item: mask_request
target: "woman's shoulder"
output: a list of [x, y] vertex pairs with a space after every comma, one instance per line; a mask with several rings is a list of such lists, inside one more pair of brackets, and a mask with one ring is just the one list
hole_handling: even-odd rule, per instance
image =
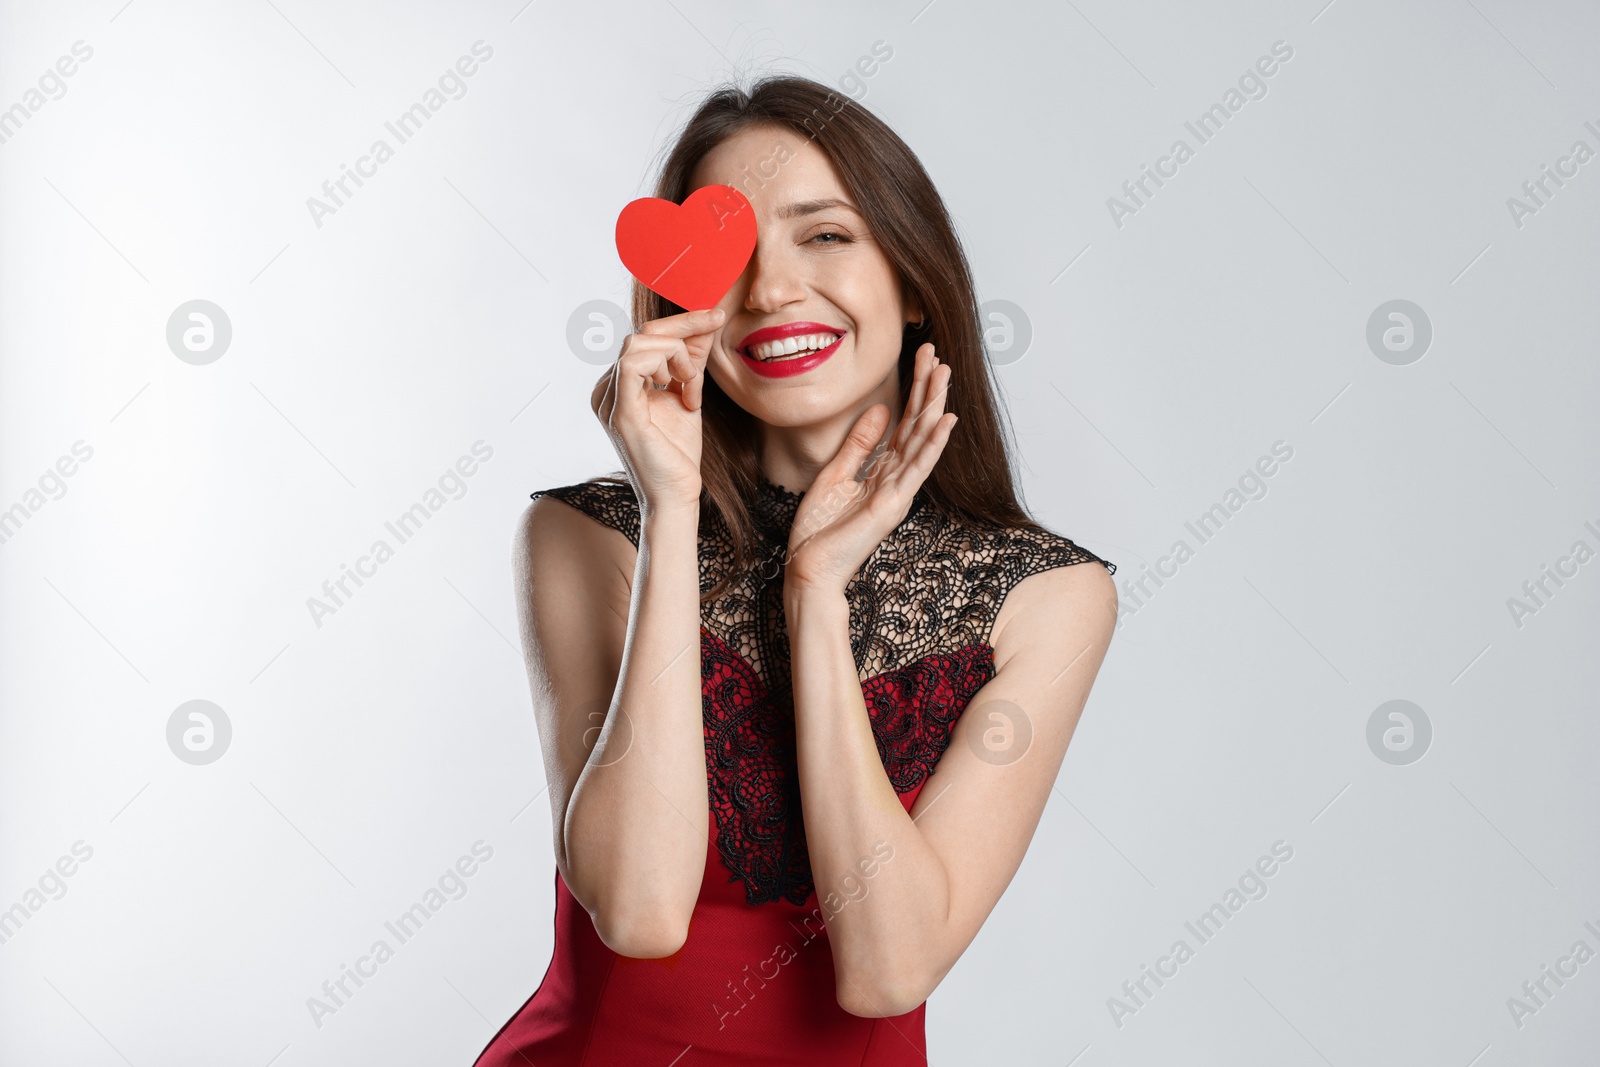
[[[1023, 515], [1022, 521], [1002, 522], [923, 504], [866, 563], [863, 577], [847, 590], [847, 596], [866, 605], [857, 612], [867, 626], [894, 624], [895, 631], [881, 640], [897, 649], [891, 659], [908, 662], [925, 653], [992, 641], [1004, 621], [1020, 611], [1033, 616], [1040, 600], [1061, 601], [1060, 608], [1080, 612], [1097, 601], [1106, 601], [1116, 565], [1065, 536]], [[1024, 596], [1012, 596], [1021, 586]]]
[[1111, 618], [1115, 616], [1115, 564], [1069, 538], [1035, 521], [1032, 525], [989, 525], [953, 518], [946, 527], [946, 558], [953, 563], [960, 580], [953, 583], [953, 601], [964, 626], [977, 626], [977, 634], [986, 641], [997, 642], [1010, 620], [1020, 614], [1048, 628], [1059, 612], [1066, 612], [1068, 617], [1095, 610], [1097, 604], [1108, 604]]
[[1008, 579], [1011, 584], [1039, 571], [1087, 563], [1101, 563], [1108, 574], [1115, 574], [1116, 565], [1073, 540], [1037, 522], [1026, 525], [990, 525], [954, 516], [942, 519], [945, 539], [966, 566]]
[[530, 500], [536, 501], [541, 497], [552, 497], [584, 514], [603, 525], [622, 532], [634, 546], [638, 548], [640, 532], [640, 509], [631, 482], [625, 477], [619, 474], [597, 476], [586, 481], [536, 490], [530, 494]]

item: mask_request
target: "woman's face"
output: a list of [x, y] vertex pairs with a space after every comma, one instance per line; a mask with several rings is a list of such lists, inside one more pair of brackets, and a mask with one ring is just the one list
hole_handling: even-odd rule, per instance
[[893, 418], [898, 395], [897, 369], [905, 323], [921, 319], [921, 311], [904, 300], [897, 272], [867, 228], [829, 159], [809, 139], [780, 126], [757, 126], [728, 138], [704, 157], [691, 176], [689, 192], [709, 184], [733, 185], [750, 200], [757, 222], [757, 246], [745, 270], [719, 303], [727, 317], [710, 350], [707, 371], [735, 404], [773, 426], [807, 426], [843, 415], [851, 419], [876, 401], [888, 403]]

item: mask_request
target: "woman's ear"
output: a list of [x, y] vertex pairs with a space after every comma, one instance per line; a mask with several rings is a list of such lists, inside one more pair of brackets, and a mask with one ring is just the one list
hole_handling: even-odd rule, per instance
[[917, 300], [908, 294], [904, 294], [902, 302], [906, 309], [905, 326], [911, 328], [921, 327], [926, 324], [926, 316]]

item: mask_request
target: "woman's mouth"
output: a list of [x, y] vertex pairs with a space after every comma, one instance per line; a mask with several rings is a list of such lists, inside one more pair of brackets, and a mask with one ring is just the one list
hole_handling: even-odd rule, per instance
[[747, 336], [737, 349], [746, 366], [759, 375], [766, 377], [786, 377], [802, 373], [819, 365], [836, 352], [844, 335], [844, 331], [816, 323], [804, 322], [760, 329]]

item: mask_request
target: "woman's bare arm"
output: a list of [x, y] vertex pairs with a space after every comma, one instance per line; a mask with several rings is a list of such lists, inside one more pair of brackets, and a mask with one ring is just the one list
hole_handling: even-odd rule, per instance
[[[785, 588], [795, 686], [798, 759], [807, 838], [818, 900], [825, 911], [834, 957], [838, 1003], [853, 1015], [876, 1017], [902, 1015], [924, 1001], [965, 951], [1017, 871], [1037, 825], [1114, 629], [1116, 600], [1113, 581], [1104, 567], [1084, 564], [1045, 571], [1023, 580], [1007, 597], [994, 627], [996, 674], [973, 696], [933, 774], [927, 778], [911, 812], [904, 810], [878, 755], [850, 645], [848, 605], [838, 593]], [[1020, 748], [995, 752], [989, 733]]]
[[540, 497], [527, 506], [518, 529], [514, 554], [521, 634], [549, 788], [556, 861], [567, 887], [590, 914], [602, 941], [622, 955], [647, 959], [669, 955], [681, 948], [702, 881], [707, 847], [708, 800], [701, 710], [697, 541], [698, 508], [643, 513], [637, 552], [625, 536], [552, 497]]

